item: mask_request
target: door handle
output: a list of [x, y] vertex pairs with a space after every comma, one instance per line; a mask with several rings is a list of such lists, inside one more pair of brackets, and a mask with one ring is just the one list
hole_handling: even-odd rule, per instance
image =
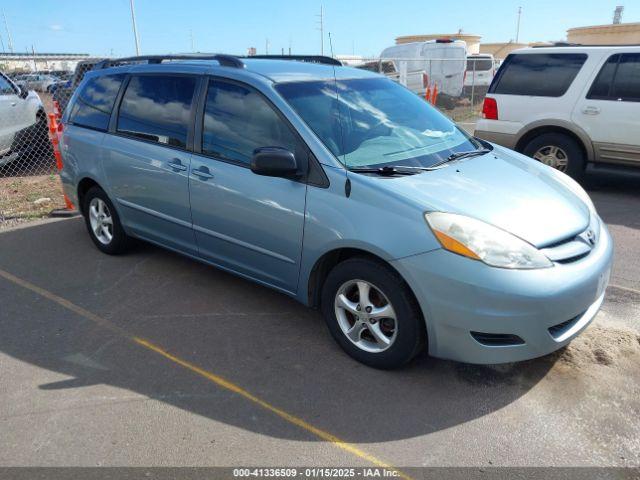
[[13, 107], [14, 107], [18, 104], [16, 102], [12, 102], [11, 105]]
[[583, 108], [582, 112], [585, 114], [592, 115], [596, 115], [600, 113], [600, 109], [599, 107], [591, 106], [587, 106]]
[[174, 170], [175, 171], [185, 171], [187, 170], [187, 166], [183, 165], [180, 160], [181, 159], [175, 158], [168, 163], [168, 166]]
[[197, 169], [192, 169], [191, 172], [194, 175], [198, 176], [200, 179], [205, 180], [212, 178], [213, 178], [213, 176], [210, 172], [208, 168], [209, 167], [202, 166]]

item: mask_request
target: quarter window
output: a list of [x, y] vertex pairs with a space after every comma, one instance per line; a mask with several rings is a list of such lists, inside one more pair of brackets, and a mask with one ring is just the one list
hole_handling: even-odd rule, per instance
[[559, 97], [565, 94], [587, 58], [587, 54], [568, 53], [536, 54], [515, 54], [509, 55], [503, 64], [496, 79], [490, 87], [490, 93], [513, 95], [521, 95], [551, 97]]
[[80, 92], [70, 114], [70, 122], [77, 125], [99, 130], [107, 131], [112, 110], [118, 93], [125, 76], [124, 74], [118, 74], [116, 75], [108, 75], [90, 78]]
[[281, 147], [295, 153], [297, 144], [296, 138], [288, 126], [260, 94], [250, 88], [235, 84], [211, 80], [208, 88], [203, 123], [202, 152], [229, 161], [249, 165], [255, 149], [263, 147]]
[[191, 107], [196, 85], [196, 79], [190, 76], [148, 75], [132, 76], [123, 97], [117, 123], [117, 131], [135, 137], [171, 146], [186, 148], [190, 121]]

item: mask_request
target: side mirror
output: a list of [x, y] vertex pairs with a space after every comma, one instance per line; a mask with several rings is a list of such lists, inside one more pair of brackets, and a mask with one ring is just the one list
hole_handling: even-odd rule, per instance
[[18, 95], [20, 98], [25, 99], [26, 99], [29, 93], [28, 89], [27, 88], [22, 86], [18, 86], [18, 87], [20, 91]]
[[251, 161], [251, 170], [255, 173], [259, 175], [277, 177], [291, 177], [298, 175], [298, 165], [294, 154], [290, 151], [286, 149], [278, 147], [263, 147], [255, 150]]

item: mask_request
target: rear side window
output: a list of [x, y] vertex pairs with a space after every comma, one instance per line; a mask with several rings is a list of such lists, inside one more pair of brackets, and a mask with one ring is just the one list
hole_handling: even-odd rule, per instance
[[76, 125], [103, 131], [107, 130], [112, 110], [121, 85], [125, 77], [125, 74], [115, 74], [96, 77], [89, 79], [79, 93], [70, 114], [70, 122]]
[[191, 114], [191, 107], [196, 85], [196, 78], [189, 76], [153, 75], [132, 76], [126, 89], [120, 106], [117, 124], [117, 131], [138, 138], [180, 148], [186, 148]]
[[610, 99], [611, 89], [613, 84], [613, 80], [619, 59], [619, 55], [614, 55], [609, 58], [600, 71], [593, 84], [587, 96], [588, 99]]
[[467, 58], [467, 71], [473, 72], [474, 70], [478, 72], [483, 71], [490, 71], [493, 67], [493, 63], [492, 59], [488, 58]]
[[242, 85], [211, 80], [208, 88], [203, 123], [202, 152], [228, 161], [249, 165], [255, 149], [263, 147], [281, 147], [296, 153], [297, 140], [289, 127], [259, 93]]
[[587, 54], [569, 53], [555, 53], [547, 54], [542, 53], [538, 54], [513, 54], [508, 56], [501, 68], [498, 76], [490, 88], [490, 93], [512, 95], [519, 95], [553, 97], [559, 97], [564, 95], [580, 70], [587, 58]]
[[640, 53], [632, 53], [630, 54], [616, 54], [610, 57], [602, 68], [588, 93], [587, 98], [592, 99], [621, 101], [640, 102]]

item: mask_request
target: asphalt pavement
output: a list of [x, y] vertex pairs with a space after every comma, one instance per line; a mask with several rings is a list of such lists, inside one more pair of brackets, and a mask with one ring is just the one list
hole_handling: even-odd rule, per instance
[[123, 257], [103, 256], [91, 243], [80, 218], [51, 222], [0, 232], [0, 398], [1, 466], [110, 466], [335, 466], [383, 464], [394, 466], [640, 466], [640, 178], [629, 175], [590, 176], [587, 185], [599, 211], [615, 239], [616, 259], [605, 303], [594, 323], [566, 349], [533, 361], [495, 366], [474, 366], [422, 357], [402, 370], [380, 372], [352, 361], [333, 342], [319, 314], [276, 292], [143, 242]]

